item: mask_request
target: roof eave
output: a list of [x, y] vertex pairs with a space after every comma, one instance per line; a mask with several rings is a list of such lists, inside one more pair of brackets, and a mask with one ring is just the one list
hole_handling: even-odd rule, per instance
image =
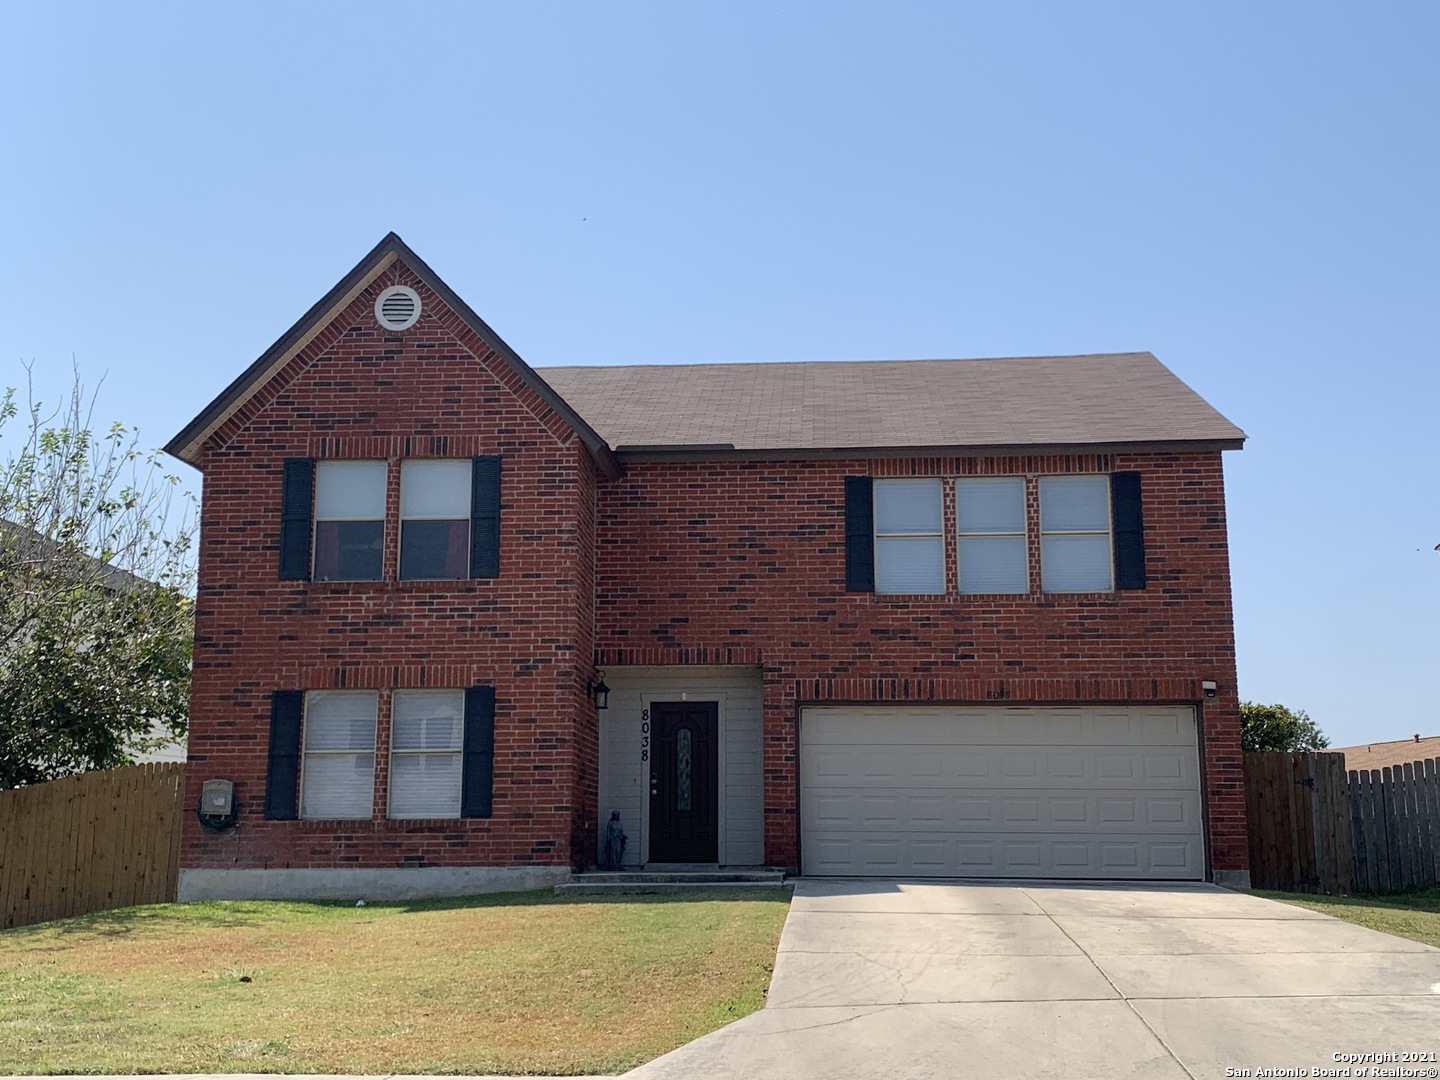
[[615, 454], [622, 464], [670, 462], [830, 460], [874, 458], [1037, 456], [1063, 454], [1215, 452], [1242, 449], [1245, 436], [1236, 438], [1138, 441], [1131, 442], [1027, 444], [959, 444], [869, 447], [726, 449], [713, 445], [618, 447]]

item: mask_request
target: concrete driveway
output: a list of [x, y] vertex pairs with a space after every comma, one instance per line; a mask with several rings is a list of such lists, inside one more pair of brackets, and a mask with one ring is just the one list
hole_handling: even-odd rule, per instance
[[1234, 1070], [1340, 1068], [1334, 1053], [1440, 1051], [1440, 950], [1293, 907], [1207, 885], [962, 884], [808, 880], [797, 883], [765, 1009], [627, 1074], [634, 1078], [935, 1078], [970, 1077], [1219, 1078]]

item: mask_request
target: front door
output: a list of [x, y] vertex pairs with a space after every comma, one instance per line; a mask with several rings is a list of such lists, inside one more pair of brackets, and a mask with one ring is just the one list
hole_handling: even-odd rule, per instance
[[652, 703], [650, 707], [652, 740], [649, 862], [711, 863], [718, 862], [718, 704], [714, 702]]

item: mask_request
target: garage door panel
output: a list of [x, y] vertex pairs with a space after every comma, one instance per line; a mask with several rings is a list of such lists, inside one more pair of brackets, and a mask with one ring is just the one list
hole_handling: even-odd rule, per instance
[[989, 789], [1039, 788], [1092, 785], [1099, 780], [1109, 787], [1181, 786], [1198, 788], [1198, 761], [1193, 743], [1189, 747], [1106, 750], [1066, 746], [1053, 747], [1048, 755], [1040, 752], [997, 754], [993, 748], [936, 744], [904, 754], [888, 754], [878, 763], [859, 760], [873, 752], [862, 745], [851, 745], [841, 753], [829, 748], [815, 753], [815, 769], [806, 771], [807, 780], [826, 788], [892, 788], [897, 786], [954, 787]]
[[806, 709], [801, 724], [802, 867], [807, 874], [894, 874], [916, 876], [1111, 877], [1193, 879], [1204, 876], [1200, 786], [1193, 710], [1176, 707], [879, 707]]
[[922, 877], [975, 876], [1104, 878], [1108, 877], [1192, 880], [1202, 875], [1202, 847], [1198, 838], [1177, 837], [1167, 841], [1135, 834], [1104, 838], [1082, 835], [1056, 835], [1004, 839], [968, 838], [915, 832], [843, 838], [816, 837], [806, 855], [806, 873], [814, 875], [868, 875]]
[[806, 825], [834, 831], [848, 826], [860, 834], [882, 828], [921, 827], [970, 832], [998, 829], [1021, 831], [1088, 828], [1105, 831], [1158, 827], [1163, 831], [1199, 832], [1199, 794], [1165, 791], [1103, 793], [1081, 788], [1047, 789], [1020, 794], [999, 792], [960, 792], [940, 788], [919, 790], [898, 789], [847, 791], [836, 789], [820, 792], [806, 790], [802, 795], [802, 817]]
[[[811, 707], [806, 715], [825, 714], [826, 747], [884, 745], [888, 748], [953, 744], [942, 732], [962, 730], [966, 745], [1079, 745], [1103, 746], [1137, 742], [1154, 746], [1165, 745], [1194, 746], [1193, 711], [1185, 707], [1088, 706], [1082, 707], [1027, 706], [969, 707], [969, 716], [944, 706]], [[913, 715], [899, 718], [900, 713], [926, 716], [926, 725], [916, 726]]]

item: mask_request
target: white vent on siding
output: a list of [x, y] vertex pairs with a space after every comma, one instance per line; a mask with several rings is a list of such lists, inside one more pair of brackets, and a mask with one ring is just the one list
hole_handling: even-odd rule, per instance
[[384, 290], [377, 299], [375, 307], [376, 319], [386, 330], [399, 331], [407, 329], [415, 324], [421, 313], [421, 304], [420, 297], [413, 289], [403, 286], [396, 286]]

